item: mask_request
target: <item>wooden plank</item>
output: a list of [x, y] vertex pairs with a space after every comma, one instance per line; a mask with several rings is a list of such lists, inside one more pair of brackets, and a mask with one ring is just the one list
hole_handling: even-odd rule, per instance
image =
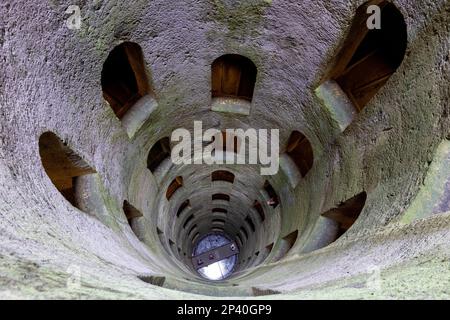
[[212, 97], [220, 97], [222, 93], [221, 87], [222, 87], [223, 67], [223, 61], [219, 60], [221, 61], [215, 61], [212, 66], [212, 76], [211, 80], [212, 88]]
[[150, 93], [151, 89], [147, 73], [145, 66], [143, 55], [141, 48], [136, 44], [126, 43], [124, 48], [128, 61], [136, 79], [138, 90], [138, 92], [141, 97], [145, 95]]
[[225, 62], [223, 74], [222, 79], [222, 92], [224, 96], [237, 97], [239, 90], [239, 85], [240, 81], [241, 73], [239, 66], [234, 63], [229, 63]]

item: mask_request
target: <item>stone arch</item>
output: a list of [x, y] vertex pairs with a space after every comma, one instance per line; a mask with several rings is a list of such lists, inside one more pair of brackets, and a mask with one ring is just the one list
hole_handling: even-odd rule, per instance
[[77, 207], [75, 191], [76, 179], [81, 176], [96, 173], [96, 171], [62, 141], [57, 135], [52, 132], [44, 132], [39, 139], [39, 152], [44, 170], [56, 188], [64, 197], [68, 201], [74, 206]]
[[211, 176], [213, 182], [214, 181], [224, 181], [232, 183], [234, 183], [235, 177], [236, 176], [232, 173], [228, 171], [224, 170], [216, 170], [218, 171], [214, 171]]
[[235, 54], [226, 54], [216, 59], [212, 65], [212, 98], [235, 98], [245, 100], [251, 102], [253, 97], [254, 90], [256, 79], [257, 69], [254, 63], [249, 59], [243, 56]]
[[179, 176], [173, 180], [167, 189], [166, 194], [167, 201], [168, 200], [170, 200], [173, 195], [177, 190], [183, 186], [183, 177]]
[[312, 146], [308, 139], [303, 134], [298, 131], [293, 131], [290, 136], [287, 145], [286, 152], [290, 157], [293, 161], [303, 177], [307, 176], [306, 175], [312, 167], [314, 162], [314, 158]]
[[104, 63], [101, 75], [101, 81], [104, 98], [109, 104], [118, 118], [122, 119], [125, 115], [138, 100], [147, 95], [154, 95], [150, 84], [145, 65], [144, 56], [141, 48], [138, 44], [131, 42], [124, 42], [112, 49]]
[[147, 161], [147, 168], [152, 172], [154, 172], [164, 160], [170, 157], [171, 148], [170, 147], [170, 140], [168, 137], [164, 137], [155, 143], [151, 149], [148, 154]]
[[[360, 112], [384, 85], [402, 63], [407, 47], [407, 27], [403, 15], [393, 3], [386, 1], [375, 0], [367, 2], [358, 8], [350, 31], [338, 56], [336, 63], [326, 78], [336, 82], [352, 103], [356, 111]], [[367, 12], [368, 6], [377, 5], [381, 10], [381, 29], [368, 29], [367, 20], [370, 16]]]
[[133, 232], [138, 236], [137, 228], [137, 224], [136, 223], [139, 218], [143, 217], [143, 215], [141, 211], [134, 206], [128, 201], [124, 199], [123, 206], [123, 210], [129, 224]]
[[334, 237], [330, 243], [334, 242], [350, 229], [350, 228], [356, 221], [364, 208], [367, 197], [366, 192], [362, 192], [357, 195], [343, 202], [336, 207], [329, 210], [322, 214], [323, 217], [330, 219], [336, 223], [338, 227], [336, 233]]

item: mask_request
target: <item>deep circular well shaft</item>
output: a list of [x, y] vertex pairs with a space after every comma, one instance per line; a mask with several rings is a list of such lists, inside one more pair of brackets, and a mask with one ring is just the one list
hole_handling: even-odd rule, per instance
[[[136, 298], [165, 299], [213, 297], [250, 297], [271, 295], [275, 298], [449, 298], [450, 276], [450, 121], [449, 2], [444, 0], [402, 1], [240, 1], [222, 0], [121, 2], [117, 1], [90, 1], [78, 6], [81, 17], [79, 29], [66, 12], [68, 4], [10, 0], [0, 6], [0, 298]], [[368, 29], [367, 10], [370, 5], [378, 5], [382, 28]], [[172, 156], [180, 154], [182, 132], [190, 137], [182, 156], [193, 161], [176, 163]], [[231, 163], [240, 154], [247, 158], [256, 153], [259, 162]], [[205, 157], [205, 150], [220, 140], [224, 145]], [[266, 162], [261, 164], [261, 143], [269, 147]], [[264, 174], [275, 163], [276, 172]], [[257, 144], [251, 144], [254, 131]]]

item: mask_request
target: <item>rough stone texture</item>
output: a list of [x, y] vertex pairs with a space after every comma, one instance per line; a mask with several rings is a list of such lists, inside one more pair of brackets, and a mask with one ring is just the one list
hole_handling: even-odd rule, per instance
[[[450, 298], [450, 213], [432, 211], [433, 193], [448, 189], [448, 184], [435, 188], [423, 183], [434, 158], [434, 168], [449, 168], [448, 158], [435, 150], [450, 137], [449, 105], [450, 89], [450, 4], [447, 0], [393, 1], [402, 12], [408, 26], [408, 48], [403, 64], [346, 130], [337, 136], [333, 122], [314, 92], [338, 51], [361, 0], [309, 1], [156, 0], [152, 1], [59, 1], [37, 2], [10, 0], [0, 3], [0, 298], [50, 298], [199, 299], [198, 295], [219, 296], [252, 296], [255, 290], [281, 293], [261, 298]], [[267, 196], [262, 189], [265, 178], [260, 176], [258, 166], [173, 166], [168, 162], [152, 174], [146, 168], [146, 157], [153, 144], [179, 127], [193, 130], [193, 120], [202, 120], [204, 128], [280, 128], [282, 153], [292, 130], [303, 132], [313, 145], [315, 161], [311, 172], [293, 185], [283, 170], [269, 180], [280, 196], [281, 205], [273, 211], [264, 204]], [[266, 220], [244, 244], [238, 273], [224, 283], [212, 284], [200, 279], [186, 266], [177, 249], [170, 248], [169, 238], [186, 253], [191, 245], [174, 215], [180, 204], [189, 197], [204, 233], [212, 205], [211, 194], [225, 190], [232, 194], [228, 232], [236, 232], [256, 198], [265, 205]], [[142, 46], [158, 106], [131, 139], [102, 96], [100, 80], [102, 65], [111, 49], [126, 39]], [[211, 111], [211, 62], [225, 53], [237, 53], [249, 57], [259, 70], [249, 117]], [[89, 191], [84, 212], [72, 207], [55, 188], [42, 167], [37, 140], [44, 131], [53, 131], [98, 172], [86, 179], [83, 190]], [[360, 218], [342, 238], [325, 248], [328, 226], [319, 215], [365, 189], [369, 197]], [[84, 20], [79, 31], [65, 28], [65, 9], [71, 4], [80, 4]], [[286, 258], [271, 264], [284, 236], [297, 229], [300, 235]], [[143, 212], [132, 231], [121, 209], [125, 199]], [[234, 186], [211, 182], [211, 171], [225, 168], [236, 174]], [[168, 203], [165, 197], [167, 185], [181, 173], [186, 183]], [[162, 288], [138, 279], [166, 277]], [[373, 277], [374, 270], [378, 270], [380, 287], [367, 285]], [[430, 197], [419, 196], [425, 187]], [[272, 253], [263, 251], [273, 242]], [[407, 212], [414, 198], [417, 203]], [[165, 235], [157, 235], [157, 226]]]
[[331, 118], [337, 123], [334, 125], [340, 129], [337, 133], [344, 131], [351, 123], [354, 119], [357, 113], [351, 101], [335, 81], [330, 80], [325, 82], [315, 90], [318, 97], [322, 102], [323, 107], [326, 108], [329, 113]]

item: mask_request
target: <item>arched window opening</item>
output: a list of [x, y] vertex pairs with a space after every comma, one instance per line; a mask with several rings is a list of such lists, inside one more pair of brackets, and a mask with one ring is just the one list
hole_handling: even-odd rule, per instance
[[151, 89], [146, 71], [144, 59], [141, 47], [137, 43], [125, 42], [116, 47], [112, 50], [104, 63], [101, 77], [101, 81], [104, 97], [108, 102], [111, 107], [118, 118], [122, 119], [129, 109], [141, 98], [146, 95], [151, 93]]
[[267, 246], [266, 247], [267, 255], [271, 253], [272, 249], [273, 249], [274, 243], [272, 243]]
[[183, 225], [183, 229], [187, 228], [186, 227], [189, 223], [191, 221], [194, 219], [194, 215], [192, 213], [186, 220]]
[[261, 204], [258, 200], [255, 200], [253, 206], [253, 207], [258, 213], [260, 217], [262, 223], [263, 222], [265, 221], [265, 214], [263, 208]]
[[135, 220], [141, 217], [143, 217], [143, 214], [136, 208], [132, 205], [126, 200], [123, 203], [123, 210], [127, 219], [128, 222], [133, 231], [135, 231], [135, 227], [134, 226]]
[[196, 224], [192, 226], [188, 233], [188, 237], [190, 237], [197, 228], [197, 225]]
[[43, 167], [46, 173], [59, 192], [63, 195], [66, 200], [70, 202], [73, 206], [77, 207], [75, 192], [75, 186], [77, 177], [96, 173], [96, 171], [92, 168], [78, 155], [72, 150], [52, 132], [44, 132], [39, 139], [39, 151]]
[[162, 231], [157, 227], [156, 229], [159, 240], [161, 244], [165, 247], [165, 239], [163, 231]]
[[232, 183], [234, 183], [235, 177], [236, 176], [232, 173], [228, 171], [222, 170], [217, 170], [219, 171], [214, 171], [212, 174], [212, 181], [224, 181]]
[[297, 239], [298, 235], [298, 230], [296, 230], [281, 239], [279, 247], [277, 252], [273, 260], [278, 261], [284, 257], [291, 249], [294, 245]]
[[152, 276], [138, 276], [139, 279], [144, 282], [156, 286], [163, 287], [166, 277]]
[[[369, 1], [363, 5], [358, 9], [348, 37], [345, 42], [344, 46], [339, 55], [337, 63], [331, 72], [331, 79], [336, 81], [352, 102], [359, 113], [388, 80], [401, 64], [405, 54], [407, 46], [407, 27], [402, 13], [397, 9], [395, 5], [387, 1]], [[381, 29], [375, 29], [369, 30], [366, 21], [371, 16], [367, 14], [367, 7], [373, 4], [377, 4], [381, 9]]]
[[278, 196], [275, 191], [271, 184], [267, 181], [265, 181], [264, 188], [264, 189], [268, 194], [270, 199], [268, 201], [268, 205], [269, 205], [274, 208], [276, 208], [279, 204], [279, 200]]
[[236, 237], [238, 241], [239, 246], [242, 247], [243, 245], [243, 241], [241, 235], [238, 233], [236, 236]]
[[213, 208], [212, 211], [214, 213], [220, 213], [227, 214], [228, 211], [226, 209], [220, 208]]
[[339, 228], [337, 233], [333, 242], [343, 235], [355, 222], [358, 218], [364, 207], [367, 197], [366, 192], [362, 192], [354, 197], [342, 203], [336, 208], [331, 209], [321, 215], [334, 221], [338, 224]]
[[287, 247], [286, 253], [288, 253], [290, 250], [294, 245], [297, 239], [298, 235], [298, 230], [297, 230], [293, 232], [284, 237], [283, 240], [286, 243]]
[[225, 224], [225, 220], [221, 219], [215, 219], [211, 222], [214, 224], [218, 224], [223, 225]]
[[170, 200], [173, 195], [177, 190], [183, 186], [183, 178], [180, 176], [178, 176], [172, 181], [167, 190], [166, 195], [167, 200]]
[[219, 194], [216, 194], [212, 195], [212, 200], [217, 200], [230, 201], [230, 196], [225, 194], [217, 193]]
[[170, 157], [171, 153], [170, 146], [170, 139], [167, 137], [165, 137], [154, 144], [154, 145], [151, 149], [148, 155], [147, 162], [147, 168], [152, 172], [154, 172], [157, 167], [166, 159]]
[[313, 150], [311, 145], [308, 139], [301, 133], [297, 131], [293, 131], [290, 136], [288, 143], [286, 152], [294, 162], [303, 177], [305, 177], [308, 172], [312, 168], [314, 159], [313, 158]]
[[282, 292], [273, 290], [267, 289], [261, 289], [254, 287], [252, 287], [253, 296], [257, 297], [262, 296], [274, 295], [281, 294], [281, 293]]
[[254, 63], [249, 59], [240, 55], [232, 54], [227, 54], [215, 60], [212, 65], [212, 98], [236, 98], [252, 102], [257, 73], [257, 69]]
[[240, 230], [240, 232], [244, 235], [246, 240], [248, 240], [248, 234], [247, 230], [243, 227], [241, 227]]
[[194, 242], [199, 238], [200, 234], [198, 231], [193, 237], [192, 240], [192, 242]]
[[253, 232], [255, 232], [255, 226], [250, 216], [247, 216], [245, 219], [246, 222], [252, 231]]
[[182, 212], [188, 207], [190, 206], [190, 200], [188, 199], [182, 203], [179, 208], [177, 212], [177, 215], [175, 216], [179, 217]]

